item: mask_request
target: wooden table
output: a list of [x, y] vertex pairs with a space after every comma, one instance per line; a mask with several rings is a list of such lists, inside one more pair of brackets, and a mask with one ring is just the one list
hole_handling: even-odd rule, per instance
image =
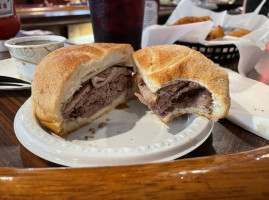
[[[35, 155], [22, 146], [14, 134], [13, 123], [15, 115], [19, 108], [31, 95], [31, 90], [23, 90], [19, 91], [0, 91], [0, 199], [72, 199], [76, 198], [83, 199], [202, 199], [268, 199], [269, 193], [268, 187], [269, 183], [269, 142], [243, 129], [227, 120], [223, 119], [216, 123], [211, 135], [202, 145], [192, 152], [174, 161], [151, 164], [111, 167], [79, 168], [72, 168], [61, 166], [47, 161]], [[0, 60], [9, 57], [9, 53], [0, 53]]]
[[49, 26], [63, 26], [72, 24], [83, 23], [87, 23], [91, 21], [90, 18], [90, 14], [89, 7], [85, 6], [55, 6], [53, 7], [18, 7], [17, 6], [16, 11], [19, 16], [21, 20], [22, 25], [22, 29], [32, 28], [32, 29], [36, 28], [40, 28], [43, 27], [43, 29]]

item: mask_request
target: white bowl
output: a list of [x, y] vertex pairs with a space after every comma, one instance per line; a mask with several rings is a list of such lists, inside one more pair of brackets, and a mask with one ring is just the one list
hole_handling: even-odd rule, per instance
[[[20, 78], [31, 82], [33, 78], [36, 67], [42, 60], [45, 57], [50, 53], [57, 49], [58, 49], [64, 46], [64, 42], [66, 41], [66, 38], [61, 36], [50, 35], [48, 36], [30, 36], [11, 39], [5, 42], [5, 46], [9, 48], [8, 49], [10, 53], [12, 58], [15, 59], [16, 63], [18, 67], [19, 76]], [[29, 44], [34, 42], [35, 40], [36, 44]]]

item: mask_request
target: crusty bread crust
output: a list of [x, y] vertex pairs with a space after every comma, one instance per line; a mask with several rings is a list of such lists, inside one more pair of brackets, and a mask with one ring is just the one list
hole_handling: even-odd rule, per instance
[[[213, 103], [213, 111], [210, 118], [216, 121], [220, 118], [225, 117], [228, 113], [230, 107], [229, 84], [228, 74], [222, 69], [218, 67], [201, 53], [184, 46], [178, 45], [161, 45], [149, 47], [135, 52], [133, 54], [134, 61], [147, 87], [154, 93], [161, 88], [174, 83], [175, 81], [180, 80], [193, 81], [208, 89], [212, 93]], [[174, 116], [177, 116], [175, 112]]]
[[53, 52], [43, 59], [36, 69], [32, 84], [32, 94], [31, 99], [34, 111], [41, 123], [52, 130], [56, 133], [62, 135], [70, 131], [71, 130], [66, 131], [64, 124], [64, 120], [61, 113], [61, 108], [62, 104], [72, 97], [75, 92], [81, 87], [81, 84], [102, 71], [115, 64], [125, 64], [129, 66], [133, 65], [131, 58], [131, 53], [133, 52], [133, 48], [128, 44], [92, 43], [94, 44], [75, 45], [62, 48]]

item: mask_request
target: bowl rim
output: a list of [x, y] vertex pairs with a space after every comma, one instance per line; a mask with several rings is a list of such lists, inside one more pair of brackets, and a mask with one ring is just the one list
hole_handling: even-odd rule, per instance
[[[44, 47], [57, 44], [64, 43], [66, 40], [66, 38], [62, 36], [54, 35], [47, 35], [43, 36], [27, 36], [10, 39], [5, 42], [4, 45], [9, 48], [37, 48]], [[26, 41], [33, 41], [35, 40], [52, 40], [56, 42], [54, 42], [45, 44], [31, 45], [16, 45], [16, 43]]]

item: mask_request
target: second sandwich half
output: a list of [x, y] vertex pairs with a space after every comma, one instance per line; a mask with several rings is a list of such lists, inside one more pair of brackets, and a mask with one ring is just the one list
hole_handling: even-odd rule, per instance
[[62, 48], [53, 52], [43, 59], [41, 63], [37, 67], [32, 84], [32, 96], [31, 98], [34, 111], [37, 117], [42, 124], [60, 135], [64, 135], [85, 125], [100, 117], [114, 108], [118, 105], [126, 102], [129, 98], [133, 96], [133, 80], [132, 76], [133, 70], [128, 66], [132, 66], [131, 55], [133, 51], [132, 45], [124, 44], [109, 44], [93, 43], [95, 44], [75, 45]]

